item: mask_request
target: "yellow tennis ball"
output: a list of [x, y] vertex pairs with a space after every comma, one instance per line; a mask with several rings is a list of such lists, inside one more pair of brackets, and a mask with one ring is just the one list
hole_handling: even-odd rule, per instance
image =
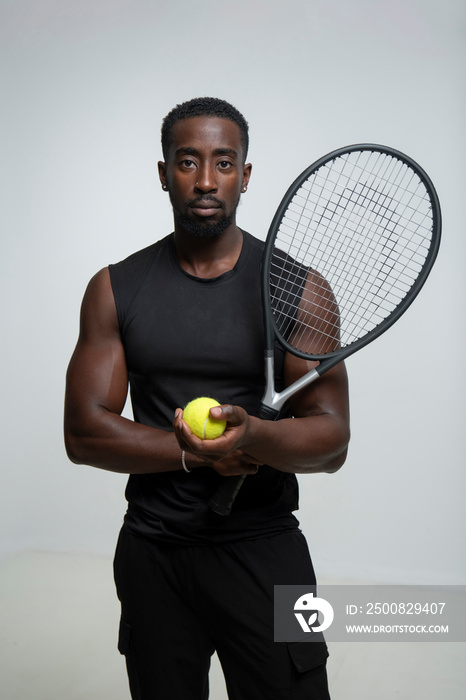
[[210, 408], [221, 405], [216, 400], [206, 397], [199, 397], [188, 403], [183, 412], [183, 418], [190, 428], [193, 433], [198, 437], [202, 439], [213, 439], [222, 435], [228, 423], [224, 420], [217, 420], [211, 417], [209, 413]]

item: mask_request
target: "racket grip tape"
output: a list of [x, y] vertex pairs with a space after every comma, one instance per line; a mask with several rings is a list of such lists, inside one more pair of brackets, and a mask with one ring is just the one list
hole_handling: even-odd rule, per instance
[[236, 496], [242, 485], [246, 475], [242, 475], [236, 476], [225, 477], [222, 483], [214, 495], [210, 500], [208, 505], [211, 510], [217, 514], [224, 516], [230, 514]]
[[279, 410], [274, 409], [269, 407], [264, 404], [261, 404], [258, 416], [259, 418], [272, 421], [276, 420], [279, 414]]
[[[229, 515], [237, 495], [244, 481], [246, 475], [225, 477], [222, 483], [219, 487], [214, 495], [210, 500], [208, 505], [210, 509], [217, 514], [222, 516]], [[267, 420], [274, 420], [279, 416], [279, 411], [269, 407], [261, 403], [259, 414], [259, 418]]]

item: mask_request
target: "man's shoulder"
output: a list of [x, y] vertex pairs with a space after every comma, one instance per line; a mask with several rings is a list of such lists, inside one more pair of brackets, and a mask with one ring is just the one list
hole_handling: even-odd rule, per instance
[[119, 262], [112, 264], [108, 266], [112, 289], [119, 313], [121, 313], [121, 309], [128, 308], [136, 297], [143, 286], [161, 260], [166, 260], [169, 255], [170, 235], [130, 255]]
[[249, 246], [254, 250], [260, 254], [264, 251], [265, 242], [248, 232], [242, 229], [244, 240], [247, 241]]

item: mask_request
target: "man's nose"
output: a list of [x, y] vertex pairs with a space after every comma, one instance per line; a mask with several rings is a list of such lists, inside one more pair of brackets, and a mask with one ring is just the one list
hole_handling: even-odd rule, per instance
[[217, 184], [216, 173], [215, 168], [211, 167], [207, 164], [206, 165], [201, 166], [198, 172], [198, 177], [195, 186], [197, 190], [205, 193], [206, 192], [217, 191]]

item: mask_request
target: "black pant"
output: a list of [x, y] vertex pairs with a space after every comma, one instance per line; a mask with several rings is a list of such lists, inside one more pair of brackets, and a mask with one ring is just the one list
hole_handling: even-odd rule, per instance
[[132, 700], [206, 700], [208, 696], [208, 674], [211, 656], [216, 649], [223, 670], [230, 700], [329, 700], [326, 672], [327, 649], [325, 643], [277, 643], [273, 641], [273, 585], [315, 584], [315, 577], [305, 538], [298, 531], [250, 541], [206, 547], [186, 547], [161, 544], [121, 531], [114, 566], [117, 591], [122, 607], [119, 642], [119, 649], [126, 657]]

